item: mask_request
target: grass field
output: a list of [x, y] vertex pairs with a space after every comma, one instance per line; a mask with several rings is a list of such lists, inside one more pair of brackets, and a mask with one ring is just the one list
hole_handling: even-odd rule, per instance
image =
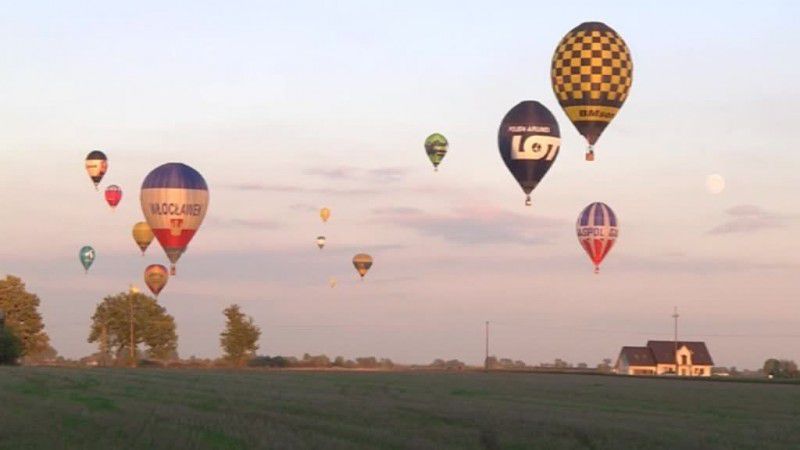
[[0, 449], [98, 448], [236, 449], [241, 448], [611, 448], [800, 448], [800, 385], [787, 385], [576, 375], [492, 373], [390, 373], [88, 369], [0, 367]]

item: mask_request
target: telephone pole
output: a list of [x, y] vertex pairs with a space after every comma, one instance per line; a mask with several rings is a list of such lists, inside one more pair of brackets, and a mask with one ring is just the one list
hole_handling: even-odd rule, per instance
[[485, 367], [485, 371], [489, 371], [489, 321], [485, 321], [485, 361], [484, 365]]
[[130, 360], [131, 367], [136, 367], [136, 349], [135, 342], [134, 319], [134, 298], [138, 291], [136, 288], [131, 285], [129, 292], [130, 322]]
[[677, 306], [674, 306], [674, 311], [672, 316], [674, 320], [674, 347], [675, 369], [677, 375], [678, 373], [678, 353], [677, 355], [678, 349], [678, 321], [679, 315], [677, 310]]

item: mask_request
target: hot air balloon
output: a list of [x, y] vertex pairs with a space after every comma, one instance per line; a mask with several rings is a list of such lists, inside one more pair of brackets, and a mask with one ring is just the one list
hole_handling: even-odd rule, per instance
[[209, 201], [209, 192], [205, 180], [196, 170], [182, 163], [167, 163], [152, 170], [143, 181], [140, 197], [142, 210], [149, 226], [171, 262], [171, 274], [175, 276], [175, 265], [201, 225], [206, 214]]
[[553, 90], [564, 111], [580, 133], [585, 137], [589, 145], [585, 160], [594, 161], [593, 147], [608, 124], [612, 121], [627, 98], [632, 83], [633, 71], [632, 59], [626, 43], [612, 28], [600, 22], [587, 22], [579, 25], [572, 30], [560, 41], [552, 59], [551, 76]]
[[323, 207], [320, 211], [320, 216], [323, 222], [326, 223], [330, 217], [331, 215], [331, 211], [328, 207]]
[[92, 247], [87, 245], [82, 247], [79, 252], [79, 259], [84, 268], [87, 274], [89, 269], [93, 263], [96, 257], [96, 252]]
[[154, 295], [157, 297], [167, 283], [169, 275], [165, 266], [158, 264], [152, 264], [147, 267], [144, 272], [144, 279], [145, 283]]
[[121, 200], [122, 196], [122, 190], [116, 185], [111, 185], [106, 188], [105, 193], [105, 198], [110, 207], [114, 210]]
[[580, 243], [595, 266], [595, 273], [599, 273], [599, 266], [614, 244], [618, 236], [619, 230], [618, 223], [614, 212], [607, 204], [596, 202], [585, 207], [578, 217], [576, 225], [577, 236]]
[[559, 153], [560, 145], [560, 137], [559, 126], [551, 112], [538, 101], [523, 101], [514, 107], [506, 114], [501, 123], [498, 134], [498, 143], [500, 154], [507, 168], [518, 182], [526, 195], [526, 205], [531, 206], [530, 194], [550, 168]]
[[143, 256], [154, 237], [154, 235], [149, 225], [145, 222], [137, 222], [134, 226], [132, 230], [132, 234], [135, 241], [141, 250]]
[[373, 263], [373, 259], [369, 254], [360, 253], [355, 255], [353, 259], [353, 264], [360, 276], [363, 282], [363, 278], [371, 267]]
[[448, 150], [448, 141], [442, 134], [434, 133], [427, 137], [424, 143], [424, 146], [427, 154], [434, 167], [435, 171], [438, 171], [438, 166], [445, 156]]
[[93, 183], [96, 189], [108, 169], [107, 158], [103, 151], [95, 150], [88, 154], [85, 160], [85, 168]]
[[334, 277], [330, 277], [329, 280], [329, 286], [332, 288], [336, 287], [337, 283], [337, 279]]
[[321, 249], [325, 246], [326, 240], [325, 236], [318, 236], [316, 240], [316, 243], [319, 248], [320, 249]]

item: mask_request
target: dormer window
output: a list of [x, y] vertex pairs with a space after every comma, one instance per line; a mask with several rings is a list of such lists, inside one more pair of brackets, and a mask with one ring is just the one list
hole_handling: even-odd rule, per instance
[[683, 354], [685, 355], [681, 355], [681, 363], [682, 365], [686, 365], [688, 364], [688, 360], [687, 355]]

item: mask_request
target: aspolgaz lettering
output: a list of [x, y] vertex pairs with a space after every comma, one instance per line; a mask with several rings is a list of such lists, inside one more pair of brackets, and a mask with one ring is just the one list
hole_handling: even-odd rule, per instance
[[618, 228], [614, 227], [607, 228], [608, 230], [608, 236], [605, 232], [606, 228], [604, 227], [580, 227], [577, 231], [577, 237], [603, 237], [616, 238], [618, 235]]

